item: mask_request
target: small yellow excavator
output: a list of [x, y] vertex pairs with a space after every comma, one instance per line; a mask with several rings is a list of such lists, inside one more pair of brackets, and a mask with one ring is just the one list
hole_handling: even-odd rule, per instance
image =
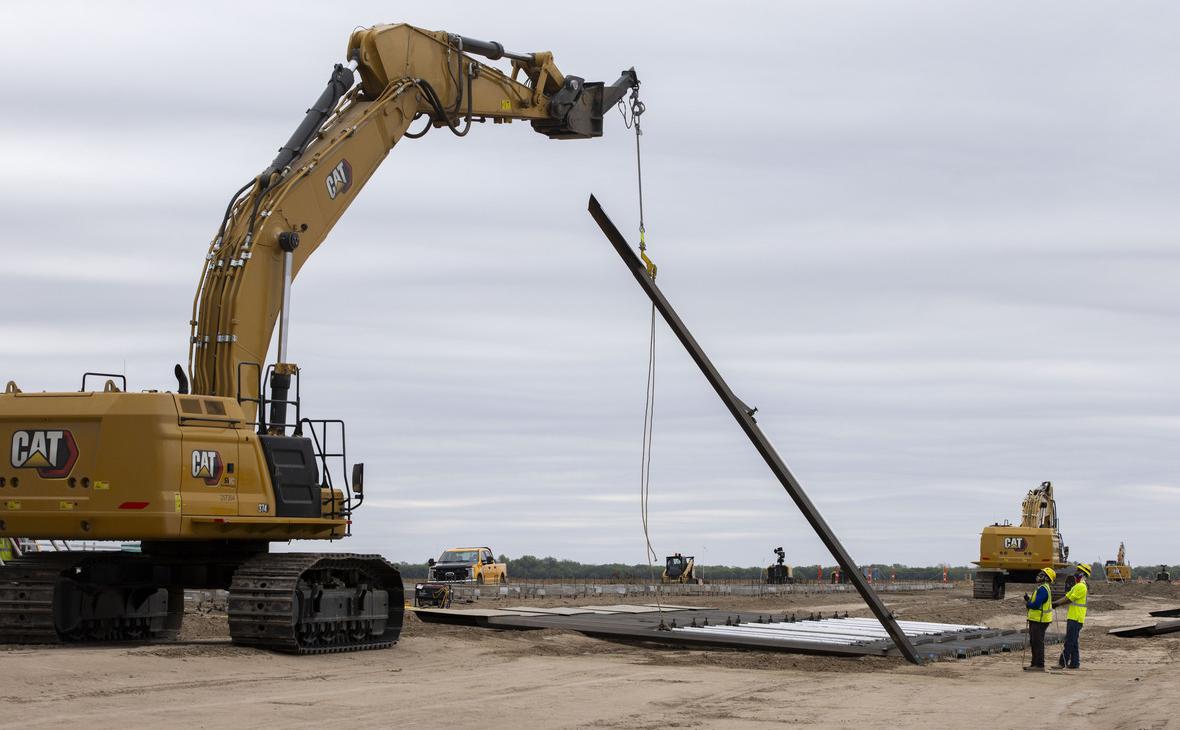
[[1126, 562], [1124, 543], [1120, 542], [1117, 556], [1117, 560], [1109, 560], [1105, 562], [1105, 571], [1106, 579], [1111, 582], [1129, 582], [1132, 578], [1132, 568]]
[[666, 557], [666, 566], [661, 577], [661, 583], [702, 584], [704, 580], [697, 576], [694, 556], [684, 556], [678, 552], [673, 555]]
[[1006, 583], [1031, 584], [1043, 568], [1051, 567], [1058, 573], [1058, 582], [1054, 589], [1064, 588], [1069, 577], [1068, 548], [1064, 544], [1060, 533], [1052, 482], [1044, 481], [1039, 487], [1029, 491], [1023, 501], [1021, 524], [997, 523], [983, 528], [980, 540], [980, 558], [974, 563], [980, 567], [975, 573], [973, 591], [974, 598], [999, 599], [1004, 597]]
[[[305, 418], [301, 408], [299, 368], [287, 355], [291, 283], [395, 145], [438, 128], [463, 137], [479, 123], [524, 121], [549, 139], [586, 139], [602, 136], [604, 114], [639, 84], [633, 68], [610, 85], [560, 73], [550, 52], [510, 53], [501, 44], [400, 24], [356, 29], [350, 36], [343, 62], [334, 66], [325, 88], [271, 164], [234, 192], [203, 259], [188, 332], [188, 368], [175, 367], [175, 393], [158, 388], [131, 393], [123, 376], [87, 372], [77, 392], [25, 392], [11, 381], [0, 395], [0, 441], [10, 457], [0, 464], [0, 538], [140, 541], [141, 554], [90, 552], [38, 553], [6, 561], [0, 569], [0, 643], [143, 641], [176, 636], [184, 612], [184, 589], [228, 589], [229, 627], [234, 643], [302, 654], [386, 648], [397, 640], [403, 623], [403, 583], [397, 568], [381, 556], [344, 553], [270, 553], [271, 542], [345, 539], [363, 499], [363, 464], [347, 465], [343, 421]], [[456, 174], [459, 211], [479, 201], [471, 190], [480, 173], [455, 161], [438, 163]], [[277, 363], [263, 366], [277, 324]], [[511, 60], [508, 72], [475, 59]], [[402, 211], [385, 221], [391, 232], [410, 211]], [[513, 180], [523, 193], [544, 180]]]

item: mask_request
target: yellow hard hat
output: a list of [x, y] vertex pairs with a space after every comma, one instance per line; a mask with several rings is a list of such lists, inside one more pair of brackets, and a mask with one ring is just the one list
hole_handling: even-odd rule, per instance
[[1056, 577], [1055, 569], [1048, 567], [1042, 569], [1042, 573], [1043, 573], [1049, 578], [1050, 582], [1055, 581]]
[[1092, 576], [1091, 575], [1091, 568], [1089, 564], [1082, 563], [1077, 565], [1077, 569], [1083, 573], [1088, 577]]

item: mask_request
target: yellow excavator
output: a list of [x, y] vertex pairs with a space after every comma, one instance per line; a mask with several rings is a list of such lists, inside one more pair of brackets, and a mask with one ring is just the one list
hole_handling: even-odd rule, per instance
[[[500, 44], [398, 24], [356, 30], [349, 39], [344, 63], [336, 65], [326, 87], [272, 163], [233, 194], [203, 262], [190, 325], [188, 369], [176, 365], [176, 391], [129, 392], [125, 377], [86, 372], [78, 392], [25, 392], [11, 381], [0, 396], [0, 442], [9, 448], [8, 464], [0, 461], [0, 537], [140, 541], [142, 553], [65, 552], [37, 553], [6, 561], [0, 569], [0, 643], [148, 640], [176, 636], [183, 614], [183, 588], [227, 589], [230, 630], [234, 643], [303, 654], [390, 647], [398, 638], [403, 620], [403, 584], [397, 568], [378, 555], [269, 552], [271, 542], [342, 539], [350, 534], [354, 514], [364, 500], [362, 463], [347, 467], [343, 421], [303, 417], [297, 366], [287, 355], [291, 282], [395, 145], [439, 128], [464, 137], [477, 122], [525, 121], [552, 140], [601, 137], [604, 114], [639, 84], [633, 68], [610, 85], [560, 73], [550, 52], [512, 53]], [[263, 366], [277, 324], [277, 363]], [[511, 60], [507, 73], [474, 58]]]
[[666, 565], [661, 577], [661, 583], [703, 584], [703, 580], [697, 574], [694, 556], [683, 556], [680, 552], [670, 556], [666, 556]]
[[1000, 599], [1004, 597], [1006, 583], [1034, 583], [1042, 568], [1051, 567], [1058, 573], [1058, 582], [1054, 589], [1063, 589], [1068, 578], [1068, 548], [1064, 545], [1060, 531], [1052, 483], [1046, 480], [1038, 487], [1028, 492], [1022, 505], [1022, 517], [1019, 525], [1012, 525], [1007, 521], [984, 527], [980, 540], [980, 558], [975, 562], [979, 567], [974, 576], [973, 594], [975, 598]]
[[1111, 582], [1128, 582], [1132, 580], [1132, 568], [1126, 563], [1125, 544], [1120, 542], [1116, 560], [1110, 560], [1106, 561], [1104, 566], [1106, 579]]

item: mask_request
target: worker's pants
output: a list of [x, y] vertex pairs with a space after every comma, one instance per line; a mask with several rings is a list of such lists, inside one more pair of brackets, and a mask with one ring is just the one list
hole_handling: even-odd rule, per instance
[[1031, 666], [1036, 667], [1044, 667], [1045, 641], [1045, 636], [1049, 623], [1028, 621], [1029, 629], [1028, 627], [1029, 638], [1032, 655]]
[[1067, 620], [1066, 633], [1064, 648], [1059, 661], [1060, 665], [1075, 668], [1080, 667], [1079, 639], [1083, 624], [1074, 620]]

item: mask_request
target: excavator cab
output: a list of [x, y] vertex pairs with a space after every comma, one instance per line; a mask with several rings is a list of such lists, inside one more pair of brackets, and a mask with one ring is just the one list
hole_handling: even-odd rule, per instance
[[679, 554], [666, 557], [666, 566], [665, 573], [669, 579], [678, 580], [687, 570], [689, 560]]

